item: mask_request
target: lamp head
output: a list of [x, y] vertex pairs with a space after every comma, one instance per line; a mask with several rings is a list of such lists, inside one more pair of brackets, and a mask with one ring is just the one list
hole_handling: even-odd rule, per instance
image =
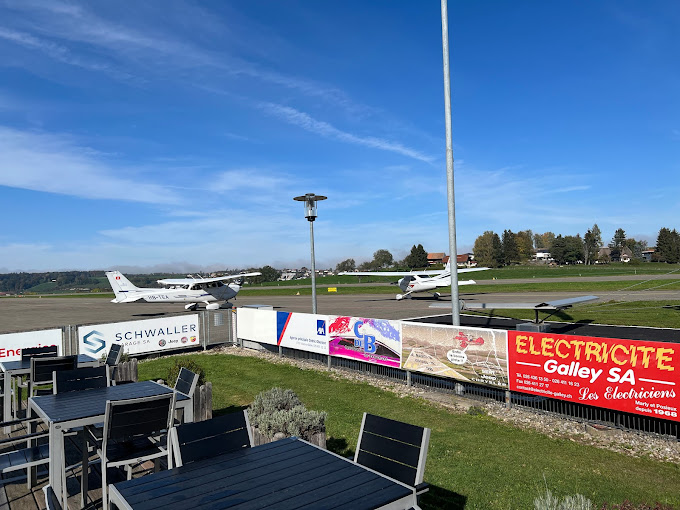
[[326, 196], [316, 195], [313, 193], [308, 193], [302, 196], [294, 197], [294, 200], [304, 202], [305, 216], [310, 222], [315, 220], [317, 216], [317, 201], [326, 200], [327, 198]]

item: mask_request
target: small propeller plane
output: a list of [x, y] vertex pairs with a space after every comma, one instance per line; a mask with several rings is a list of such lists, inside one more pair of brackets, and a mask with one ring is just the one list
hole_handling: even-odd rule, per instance
[[[451, 283], [450, 277], [451, 275], [450, 260], [446, 265], [444, 270], [429, 270], [405, 272], [378, 271], [376, 272], [342, 272], [338, 275], [363, 276], [403, 276], [396, 283], [404, 293], [396, 295], [396, 300], [401, 300], [405, 298], [411, 298], [413, 293], [424, 292], [430, 292], [437, 299], [442, 295], [434, 290], [439, 287], [449, 287]], [[483, 267], [478, 268], [459, 268], [457, 273], [462, 273], [489, 270], [489, 268]], [[467, 285], [476, 284], [475, 280], [468, 280], [464, 281], [458, 281], [458, 285]]]
[[196, 310], [199, 303], [205, 303], [208, 310], [220, 309], [220, 305], [217, 301], [227, 301], [235, 297], [240, 289], [240, 283], [224, 283], [229, 280], [236, 280], [251, 276], [256, 276], [262, 273], [256, 272], [209, 278], [164, 279], [157, 281], [167, 288], [138, 288], [118, 271], [105, 272], [116, 297], [110, 302], [117, 303], [128, 303], [141, 301], [150, 302], [184, 303], [187, 310]]

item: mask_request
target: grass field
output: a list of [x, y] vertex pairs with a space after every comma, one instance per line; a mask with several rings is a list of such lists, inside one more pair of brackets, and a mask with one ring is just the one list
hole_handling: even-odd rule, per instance
[[[197, 354], [188, 356], [204, 368], [207, 380], [212, 382], [215, 414], [232, 412], [250, 404], [258, 392], [277, 386], [293, 389], [309, 409], [322, 410], [328, 413], [327, 429], [329, 449], [344, 455], [352, 454], [357, 438], [363, 411], [432, 428], [432, 432], [425, 481], [431, 484], [431, 491], [422, 498], [423, 509], [472, 510], [533, 509], [533, 499], [545, 490], [545, 483], [554, 494], [560, 496], [582, 493], [599, 506], [605, 501], [619, 503], [626, 499], [636, 502], [662, 502], [680, 506], [680, 465], [643, 458], [634, 458], [562, 439], [552, 439], [538, 433], [520, 430], [490, 417], [455, 413], [409, 397], [402, 397], [367, 384], [332, 378], [326, 372], [300, 369], [289, 365], [270, 363], [261, 359], [220, 354], [208, 355]], [[176, 358], [163, 358], [139, 364], [140, 379], [163, 379]]]

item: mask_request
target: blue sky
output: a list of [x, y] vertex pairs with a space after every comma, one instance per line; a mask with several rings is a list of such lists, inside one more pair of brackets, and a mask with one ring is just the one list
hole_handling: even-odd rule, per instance
[[[315, 224], [317, 267], [329, 267], [350, 256], [359, 263], [384, 247], [401, 259], [418, 242], [429, 251], [448, 251], [445, 142], [440, 5], [439, 1], [230, 1], [67, 2], [59, 0], [4, 0], [0, 10], [0, 272], [67, 269], [188, 270], [259, 266], [292, 267], [309, 264], [309, 227], [294, 196], [310, 192], [327, 195]], [[660, 227], [680, 228], [680, 46], [677, 41], [680, 12], [678, 1], [521, 1], [449, 2], [457, 231], [459, 252], [468, 251], [483, 231], [525, 230], [575, 236], [598, 223], [606, 243], [620, 227], [631, 237], [655, 242]]]

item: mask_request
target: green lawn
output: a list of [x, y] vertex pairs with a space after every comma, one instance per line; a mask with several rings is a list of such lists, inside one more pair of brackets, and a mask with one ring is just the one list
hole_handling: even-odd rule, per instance
[[[680, 506], [680, 465], [632, 457], [578, 444], [567, 439], [552, 439], [535, 432], [522, 431], [489, 417], [453, 413], [409, 397], [402, 398], [368, 384], [332, 378], [324, 371], [304, 370], [284, 364], [274, 364], [260, 359], [219, 354], [213, 355], [194, 354], [188, 356], [204, 368], [208, 380], [212, 382], [215, 414], [234, 411], [250, 404], [258, 392], [277, 386], [293, 389], [309, 409], [328, 411], [327, 431], [329, 448], [343, 455], [353, 453], [363, 411], [432, 428], [432, 432], [425, 481], [431, 484], [431, 491], [422, 498], [423, 509], [505, 510], [533, 508], [533, 499], [544, 490], [544, 478], [554, 494], [562, 496], [583, 493], [599, 506], [605, 501], [662, 502]], [[139, 364], [139, 379], [164, 379], [175, 358], [163, 358]]]

